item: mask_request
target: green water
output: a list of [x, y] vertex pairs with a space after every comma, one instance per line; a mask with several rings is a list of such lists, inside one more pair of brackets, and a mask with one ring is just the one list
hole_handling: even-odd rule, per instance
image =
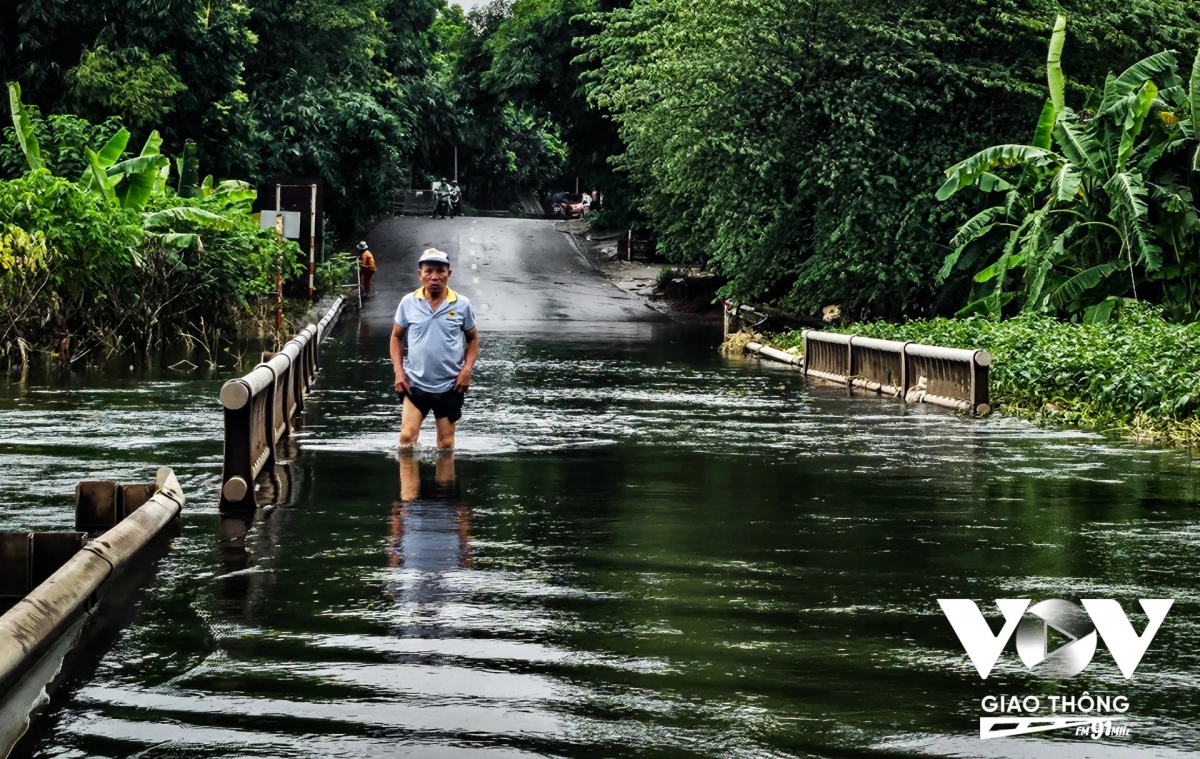
[[[1187, 455], [999, 418], [976, 420], [804, 384], [793, 371], [717, 357], [713, 329], [650, 325], [560, 333], [488, 334], [452, 461], [423, 446], [412, 461], [396, 460], [397, 410], [391, 392], [385, 337], [347, 317], [323, 352], [324, 368], [295, 442], [295, 460], [276, 472], [283, 502], [250, 518], [222, 518], [218, 511], [221, 419], [215, 403], [222, 376], [90, 376], [86, 386], [53, 378], [0, 386], [0, 525], [5, 529], [69, 529], [69, 496], [78, 478], [146, 480], [160, 463], [174, 466], [190, 496], [180, 532], [138, 617], [89, 675], [60, 697], [21, 752], [36, 757], [251, 757], [518, 756], [779, 757], [895, 755], [974, 756], [1184, 756], [1198, 745], [1200, 641], [1195, 580], [1200, 568], [1197, 472]], [[1103, 647], [1083, 675], [1063, 683], [1033, 677], [1009, 647], [989, 680], [980, 681], [936, 603], [949, 597], [992, 598], [1116, 598], [1142, 630], [1137, 598], [1175, 598], [1175, 604], [1132, 681], [1124, 679]], [[1024, 739], [979, 740], [980, 699], [987, 695], [1080, 693], [1127, 695], [1130, 736], [1093, 741], [1064, 730]]]

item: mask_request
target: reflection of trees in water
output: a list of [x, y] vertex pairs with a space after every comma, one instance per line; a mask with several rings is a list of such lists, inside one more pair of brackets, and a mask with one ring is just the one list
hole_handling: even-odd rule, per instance
[[459, 593], [446, 582], [446, 574], [471, 565], [469, 509], [459, 500], [452, 452], [439, 453], [433, 483], [422, 486], [419, 463], [410, 452], [402, 452], [399, 461], [400, 499], [394, 503], [391, 516], [391, 539], [389, 547], [389, 564], [393, 569], [387, 592], [402, 607], [408, 618], [397, 632], [405, 637], [427, 637], [444, 635], [448, 632], [438, 620], [443, 605]]

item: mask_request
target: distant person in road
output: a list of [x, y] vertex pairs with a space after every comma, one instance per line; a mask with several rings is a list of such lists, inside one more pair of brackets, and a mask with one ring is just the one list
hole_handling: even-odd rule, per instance
[[[396, 391], [403, 403], [400, 445], [402, 449], [416, 444], [423, 419], [432, 411], [435, 417], [438, 449], [454, 448], [456, 423], [461, 417], [464, 399], [478, 355], [480, 346], [473, 309], [468, 299], [451, 289], [448, 284], [451, 275], [450, 260], [445, 252], [431, 248], [424, 251], [418, 260], [418, 273], [422, 286], [402, 299], [396, 311], [390, 345]], [[408, 355], [404, 357], [403, 342], [407, 335]]]
[[434, 211], [431, 218], [437, 218], [438, 212], [438, 205], [442, 198], [447, 198], [447, 203], [451, 192], [451, 188], [444, 176], [433, 186], [434, 203]]
[[371, 280], [377, 269], [374, 257], [370, 251], [366, 241], [360, 241], [357, 246], [359, 253], [359, 273], [363, 297], [369, 297], [371, 294]]

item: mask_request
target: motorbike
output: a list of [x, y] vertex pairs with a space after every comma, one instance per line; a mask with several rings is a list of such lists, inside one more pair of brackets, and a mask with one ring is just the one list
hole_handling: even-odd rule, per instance
[[461, 193], [452, 191], [449, 198], [449, 210], [451, 219], [462, 214], [462, 204]]
[[437, 192], [435, 206], [432, 218], [446, 218], [447, 213], [451, 211], [449, 193]]

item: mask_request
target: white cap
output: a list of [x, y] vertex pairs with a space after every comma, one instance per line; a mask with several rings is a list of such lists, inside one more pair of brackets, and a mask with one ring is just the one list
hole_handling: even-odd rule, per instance
[[449, 267], [450, 265], [448, 254], [435, 248], [430, 248], [423, 251], [418, 261], [418, 266], [425, 263], [433, 263], [442, 264]]

